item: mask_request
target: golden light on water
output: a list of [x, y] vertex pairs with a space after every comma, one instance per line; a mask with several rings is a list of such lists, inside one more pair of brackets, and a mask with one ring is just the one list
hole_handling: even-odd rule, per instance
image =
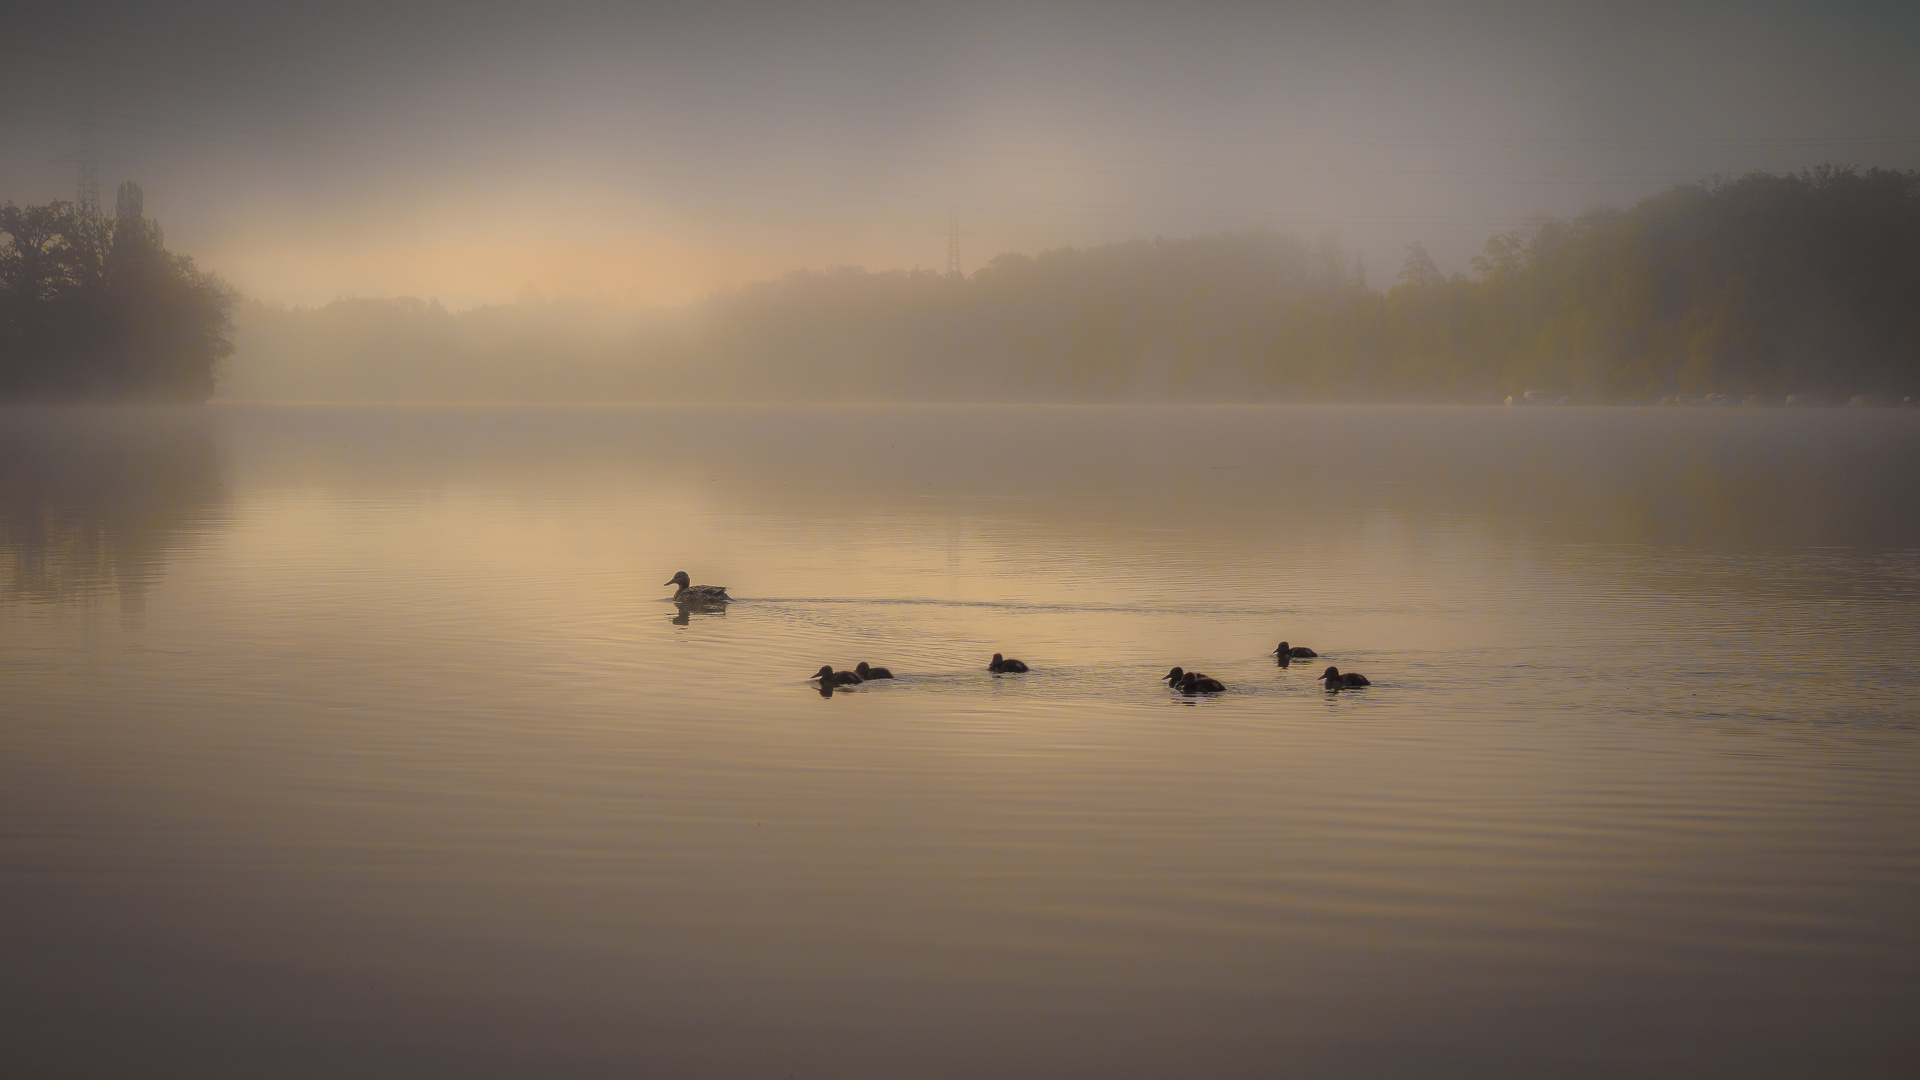
[[[11, 497], [7, 520], [15, 557], [59, 560], [68, 549], [34, 548], [24, 506], [49, 507], [132, 555], [69, 566], [70, 592], [11, 593], [0, 619], [10, 701], [4, 753], [8, 912], [42, 928], [15, 961], [57, 975], [13, 1013], [60, 1037], [101, 1008], [155, 1039], [197, 1027], [144, 989], [191, 977], [197, 1007], [258, 1015], [270, 1044], [307, 1037], [312, 1000], [388, 1054], [425, 1046], [484, 1075], [540, 1058], [591, 1071], [629, 1062], [834, 1065], [862, 1055], [1019, 1071], [1056, 1053], [1140, 1074], [1195, 1060], [1251, 1069], [1282, 1049], [1307, 1061], [1546, 1063], [1581, 1042], [1608, 1071], [1631, 1059], [1801, 1063], [1858, 1044], [1888, 1059], [1902, 967], [1859, 964], [1867, 943], [1912, 945], [1905, 907], [1916, 811], [1909, 686], [1911, 553], [1875, 540], [1910, 526], [1848, 500], [1883, 481], [1857, 452], [1910, 456], [1916, 433], [1897, 413], [1865, 440], [1835, 413], [1752, 412], [1723, 421], [1712, 475], [1656, 471], [1700, 434], [1698, 414], [1420, 409], [377, 409], [227, 407], [151, 415], [125, 452], [165, 466], [171, 500], [118, 520], [114, 459]], [[1865, 470], [1794, 479], [1771, 473], [1764, 449], [1784, 433]], [[1280, 669], [1267, 653], [1283, 635], [1375, 680], [1366, 691], [1326, 694], [1311, 661]], [[677, 620], [660, 582], [678, 568], [734, 591], [731, 610]], [[900, 676], [822, 699], [805, 675], [863, 658]], [[1203, 668], [1229, 686], [1217, 699], [1182, 699], [1156, 681], [1172, 662]], [[1629, 473], [1570, 491], [1566, 463], [1598, 452]], [[1518, 436], [1538, 449], [1479, 486], [1480, 456]], [[39, 447], [86, 431], [77, 414], [27, 421]], [[982, 670], [990, 651], [1022, 656], [1034, 672], [998, 679]], [[1815, 493], [1841, 512], [1813, 520], [1790, 509]], [[1862, 544], [1804, 553], [1840, 529]], [[1698, 482], [1723, 498], [1671, 500]]]
[[[1920, 617], [1920, 137], [1920, 7], [1527, 5], [705, 6], [116, 4], [8, 13], [0, 59], [0, 1076], [904, 1077], [1911, 1077], [1920, 1072]], [[676, 606], [664, 580], [728, 587], [727, 606]], [[866, 661], [898, 677], [825, 687], [808, 676]], [[1169, 687], [1174, 665], [1213, 683]]]

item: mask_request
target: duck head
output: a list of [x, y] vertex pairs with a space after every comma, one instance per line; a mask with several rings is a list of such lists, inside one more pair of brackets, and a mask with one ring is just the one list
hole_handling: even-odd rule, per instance
[[824, 665], [812, 678], [826, 680], [830, 682], [834, 674], [833, 669], [831, 665]]
[[1342, 674], [1336, 666], [1329, 666], [1320, 678], [1320, 681], [1337, 683], [1342, 681]]
[[1163, 676], [1163, 681], [1166, 681], [1173, 685], [1177, 686], [1187, 674], [1181, 667], [1176, 666], [1165, 676]]
[[1274, 651], [1274, 655], [1286, 656], [1290, 655], [1291, 649], [1290, 643], [1282, 640]]
[[684, 589], [690, 587], [691, 583], [688, 574], [684, 571], [679, 571], [664, 585], [673, 585]]

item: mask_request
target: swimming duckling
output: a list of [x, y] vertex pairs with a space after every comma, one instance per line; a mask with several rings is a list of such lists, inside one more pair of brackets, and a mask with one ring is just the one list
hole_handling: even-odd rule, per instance
[[861, 676], [851, 671], [843, 671], [835, 672], [830, 665], [825, 665], [811, 678], [820, 680], [823, 685], [839, 686], [846, 685], [856, 685], [863, 681]]
[[878, 679], [890, 679], [895, 678], [890, 670], [882, 667], [873, 667], [863, 660], [857, 664], [854, 670], [861, 680], [866, 681]]
[[672, 598], [675, 602], [685, 605], [724, 604], [732, 601], [724, 586], [691, 585], [689, 576], [685, 571], [676, 573], [665, 585], [674, 585], [678, 587]]
[[1182, 676], [1175, 687], [1179, 692], [1189, 695], [1200, 693], [1222, 693], [1227, 688], [1220, 681], [1196, 672], [1188, 672]]
[[1342, 688], [1361, 687], [1371, 685], [1369, 680], [1363, 675], [1351, 672], [1343, 673], [1335, 666], [1329, 666], [1320, 678], [1326, 685], [1328, 690], [1337, 690]]
[[1024, 673], [1029, 671], [1028, 666], [1020, 660], [1014, 659], [1006, 659], [999, 653], [994, 653], [987, 669], [993, 673]]
[[1289, 642], [1282, 641], [1273, 653], [1284, 660], [1291, 659], [1305, 659], [1314, 658], [1319, 655], [1310, 648], [1303, 646], [1291, 646]]
[[1196, 671], [1190, 672], [1176, 666], [1162, 679], [1170, 684], [1170, 688], [1183, 693], [1212, 693], [1224, 691], [1224, 685], [1217, 680]]

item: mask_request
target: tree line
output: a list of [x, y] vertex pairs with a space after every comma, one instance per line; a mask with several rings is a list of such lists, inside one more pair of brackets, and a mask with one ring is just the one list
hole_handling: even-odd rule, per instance
[[1652, 400], [1668, 394], [1903, 396], [1920, 393], [1920, 172], [1827, 168], [1676, 186], [1624, 210], [1598, 209], [1570, 220], [1547, 220], [1491, 237], [1466, 273], [1442, 273], [1417, 243], [1393, 283], [1377, 288], [1338, 246], [1261, 230], [1001, 256], [965, 279], [924, 271], [814, 270], [723, 292], [682, 311], [616, 314], [559, 305], [501, 305], [456, 313], [418, 300], [349, 300], [311, 310], [247, 304], [240, 313], [241, 350], [226, 386], [235, 396], [285, 399], [919, 401], [1497, 400], [1532, 388], [1587, 401]]
[[233, 352], [233, 291], [213, 275], [199, 270], [190, 258], [167, 251], [159, 225], [134, 212], [110, 218], [61, 202], [38, 206], [0, 208], [0, 398], [53, 400], [116, 398], [152, 398], [199, 401], [214, 395], [219, 365]]
[[1491, 238], [1468, 276], [1441, 276], [1416, 248], [1395, 286], [1382, 295], [1357, 297], [1363, 316], [1342, 357], [1362, 376], [1405, 390], [1518, 392], [1523, 385], [1602, 400], [1715, 391], [1731, 394], [1908, 395], [1920, 389], [1920, 172], [1823, 167], [1788, 176], [1753, 174], [1736, 180], [1676, 186], [1625, 211], [1598, 209], [1568, 222], [1549, 221]]
[[1392, 286], [1373, 289], [1360, 266], [1332, 247], [1266, 231], [999, 257], [963, 283], [932, 274], [802, 273], [715, 299], [699, 313], [681, 376], [731, 395], [769, 386], [795, 396], [1132, 399], [1493, 400], [1534, 388], [1596, 402], [1715, 392], [1739, 395], [1904, 395], [1920, 392], [1920, 172], [1821, 168], [1789, 176], [1756, 174], [1730, 181], [1680, 185], [1625, 210], [1597, 209], [1567, 222], [1548, 220], [1491, 237], [1467, 273], [1442, 274], [1417, 242]]

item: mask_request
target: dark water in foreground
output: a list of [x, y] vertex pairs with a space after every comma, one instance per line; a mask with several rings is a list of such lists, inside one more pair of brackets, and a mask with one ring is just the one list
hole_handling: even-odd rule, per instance
[[[1343, 409], [333, 410], [241, 408], [0, 414], [0, 1074], [122, 1076], [1916, 1076], [1920, 1048], [1920, 414], [1868, 411]], [[1377, 683], [1336, 697], [1264, 656], [1284, 636]], [[741, 598], [727, 614], [677, 621], [659, 583], [680, 568]], [[802, 680], [823, 662], [888, 664], [902, 678], [823, 700]], [[1217, 700], [1178, 701], [1154, 680], [1174, 663], [1206, 670], [1231, 688]], [[1033, 674], [995, 680], [981, 669], [993, 650], [1027, 659]]]

